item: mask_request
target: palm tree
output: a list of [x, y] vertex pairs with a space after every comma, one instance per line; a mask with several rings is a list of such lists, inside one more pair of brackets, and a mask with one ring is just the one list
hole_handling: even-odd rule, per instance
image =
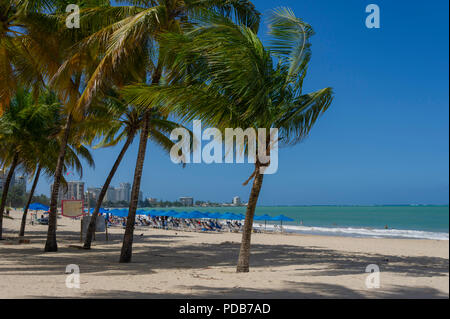
[[[27, 51], [31, 52], [36, 61], [37, 73], [44, 79], [46, 84], [58, 95], [59, 100], [63, 103], [66, 116], [64, 126], [60, 133], [60, 141], [54, 176], [53, 186], [51, 192], [48, 232], [44, 250], [48, 252], [57, 251], [56, 230], [58, 195], [63, 176], [64, 163], [67, 152], [71, 152], [67, 146], [75, 124], [80, 123], [88, 111], [84, 108], [77, 108], [77, 102], [85, 85], [84, 79], [89, 76], [90, 68], [97, 56], [93, 50], [87, 50], [82, 54], [78, 55], [76, 65], [67, 65], [67, 60], [73, 53], [73, 46], [90, 32], [92, 28], [68, 29], [65, 25], [65, 19], [67, 15], [64, 10], [69, 1], [46, 1], [51, 5], [49, 10], [50, 14], [31, 10], [27, 11], [24, 18], [28, 27], [26, 36], [23, 41]], [[105, 1], [99, 0], [92, 0], [80, 6], [99, 5]], [[31, 9], [34, 1], [29, 1]]]
[[[111, 85], [111, 78], [115, 78], [116, 83], [128, 84], [117, 77], [122, 73], [126, 74], [135, 73], [142, 83], [146, 83], [148, 78], [151, 85], [159, 85], [164, 69], [163, 48], [158, 45], [158, 39], [161, 34], [168, 31], [180, 33], [187, 27], [191, 25], [192, 20], [204, 14], [205, 10], [216, 12], [224, 16], [232, 17], [256, 31], [258, 29], [260, 17], [253, 4], [246, 0], [135, 0], [130, 2], [135, 6], [113, 7], [107, 5], [89, 9], [84, 12], [86, 23], [97, 26], [106, 24], [107, 25], [80, 43], [80, 52], [88, 48], [103, 48], [102, 57], [97, 67], [88, 80], [86, 87], [78, 102], [78, 108], [83, 108], [91, 103], [92, 99]], [[151, 130], [150, 123], [151, 108], [147, 110], [144, 114], [134, 175], [129, 212], [120, 258], [120, 262], [130, 262], [132, 255], [132, 246], [135, 218], [140, 188], [142, 173], [149, 134]], [[116, 18], [117, 14], [122, 17], [127, 16], [121, 19]]]
[[[20, 84], [22, 76], [26, 77], [32, 74], [27, 75], [22, 71], [26, 68], [29, 72], [33, 70], [33, 58], [23, 45], [23, 40], [25, 36], [27, 28], [25, 16], [30, 6], [29, 1], [0, 0], [0, 93], [0, 116], [9, 106], [9, 104], [17, 89], [20, 89]], [[44, 1], [34, 1], [33, 6], [35, 10], [39, 10], [44, 7]]]
[[4, 169], [9, 167], [8, 174], [3, 186], [3, 190], [0, 205], [0, 240], [2, 237], [2, 227], [3, 217], [7, 196], [14, 172], [22, 159], [21, 155], [29, 149], [33, 135], [41, 123], [28, 119], [23, 112], [30, 104], [30, 95], [22, 88], [15, 92], [16, 94], [11, 101], [8, 109], [0, 118], [0, 144], [4, 150], [0, 156], [0, 160], [3, 164]]
[[[117, 145], [121, 140], [125, 142], [98, 196], [95, 208], [91, 217], [83, 248], [90, 249], [95, 230], [97, 217], [107, 191], [114, 176], [126, 152], [133, 141], [136, 135], [142, 126], [142, 122], [143, 112], [121, 100], [117, 98], [109, 97], [109, 103], [105, 103], [111, 113], [112, 118], [106, 119], [108, 125], [108, 129], [98, 132], [105, 138], [95, 147], [108, 147]], [[169, 120], [156, 111], [151, 111], [149, 117], [149, 139], [161, 146], [168, 153], [174, 144], [167, 136], [174, 128], [179, 127], [178, 123]], [[89, 138], [94, 138], [96, 134], [91, 134]]]
[[[28, 201], [30, 202], [39, 176], [42, 169], [49, 175], [54, 174], [57, 151], [59, 147], [59, 140], [58, 135], [61, 130], [61, 124], [65, 120], [61, 112], [61, 105], [53, 94], [47, 93], [41, 96], [38, 103], [34, 103], [32, 94], [24, 88], [19, 88], [10, 104], [10, 106], [0, 119], [0, 143], [5, 151], [1, 155], [0, 160], [4, 162], [4, 167], [11, 166], [7, 177], [12, 177], [14, 170], [20, 165], [26, 172], [37, 172], [33, 187]], [[78, 156], [83, 157], [89, 165], [93, 165], [93, 160], [88, 150], [76, 140], [69, 140], [69, 150], [65, 156], [64, 171], [72, 167], [82, 174], [81, 162]], [[11, 179], [7, 179], [2, 196], [6, 197]], [[24, 210], [23, 223], [26, 218], [29, 202]], [[3, 213], [5, 200], [2, 200], [1, 211]], [[22, 223], [21, 228], [22, 237], [25, 226]]]
[[[301, 92], [311, 54], [309, 40], [313, 33], [312, 28], [294, 15], [290, 9], [281, 8], [271, 12], [269, 28], [271, 37], [271, 45], [266, 49], [255, 33], [246, 26], [236, 25], [229, 20], [213, 15], [204, 20], [198, 28], [184, 34], [166, 34], [161, 42], [174, 53], [172, 69], [175, 74], [168, 86], [153, 87], [143, 85], [131, 86], [125, 90], [125, 96], [134, 104], [147, 108], [160, 104], [162, 112], [170, 111], [187, 121], [198, 117], [208, 124], [222, 129], [229, 128], [278, 128], [278, 143], [288, 145], [296, 144], [308, 135], [312, 127], [320, 115], [327, 110], [332, 100], [332, 89], [327, 88], [308, 94]], [[268, 164], [256, 158], [253, 172], [245, 185], [253, 178], [253, 183], [248, 203], [237, 268], [237, 272], [249, 272], [250, 245], [254, 214], [263, 181], [264, 171]], [[269, 132], [265, 138], [256, 142], [257, 153], [270, 154], [271, 148]], [[248, 144], [240, 146], [243, 151], [248, 150]]]
[[[63, 21], [58, 20], [58, 16], [54, 15], [55, 12], [63, 12], [65, 1], [53, 0], [18, 0], [14, 1], [0, 0], [0, 20], [1, 24], [0, 35], [0, 114], [6, 110], [9, 106], [11, 98], [21, 85], [28, 85], [32, 87], [35, 100], [38, 96], [40, 90], [49, 85], [48, 81], [58, 70], [67, 51], [73, 44], [77, 37], [77, 33], [64, 27]], [[62, 178], [63, 162], [67, 151], [66, 146], [72, 122], [74, 101], [78, 98], [81, 75], [75, 74], [63, 84], [64, 89], [57, 91], [61, 101], [63, 101], [68, 111], [63, 142], [59, 151], [51, 202], [50, 209], [49, 228], [45, 251], [57, 251], [56, 236], [56, 224], [57, 196]]]
[[[64, 121], [64, 117], [61, 114], [62, 108], [61, 104], [53, 93], [49, 92], [44, 92], [39, 98], [38, 103], [27, 106], [22, 112], [27, 118], [37, 118], [41, 123], [38, 131], [34, 132], [34, 137], [33, 142], [23, 155], [21, 155], [24, 169], [30, 173], [35, 175], [26, 205], [25, 205], [18, 237], [24, 237], [27, 214], [40, 176], [43, 171], [49, 177], [54, 175], [57, 160], [56, 156], [60, 147], [60, 139], [58, 139], [58, 134], [61, 130], [61, 125]], [[87, 162], [89, 166], [93, 166], [94, 164], [91, 154], [86, 147], [79, 143], [77, 139], [68, 140], [68, 152], [66, 152], [63, 171], [74, 170], [82, 176], [83, 170], [80, 158], [83, 158]], [[62, 182], [64, 186], [66, 182], [63, 177]]]

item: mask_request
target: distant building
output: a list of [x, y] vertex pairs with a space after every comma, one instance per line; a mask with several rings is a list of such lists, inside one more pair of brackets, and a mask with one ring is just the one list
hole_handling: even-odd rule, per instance
[[26, 176], [22, 175], [23, 176], [16, 176], [14, 180], [14, 184], [16, 187], [20, 187], [21, 190], [25, 195], [26, 191]]
[[[116, 188], [111, 186], [109, 187], [108, 188], [104, 198], [105, 203], [106, 202], [111, 202], [113, 203], [125, 201], [125, 202], [129, 202], [131, 197], [131, 184], [129, 183], [120, 183], [120, 186]], [[88, 189], [88, 191], [90, 194], [91, 198], [98, 199], [98, 197], [101, 191], [101, 188], [97, 188], [93, 187]]]
[[117, 201], [124, 201], [128, 202], [130, 201], [131, 193], [131, 184], [129, 183], [120, 183], [119, 186], [119, 188], [116, 188], [117, 196]]
[[[9, 171], [0, 169], [0, 193], [1, 195], [3, 191], [4, 183], [5, 183], [7, 178], [8, 172]], [[15, 174], [14, 172], [10, 183], [10, 189], [14, 186], [16, 178], [15, 179]]]
[[[67, 190], [64, 185], [60, 184], [58, 199], [58, 203], [61, 203], [62, 200], [85, 200], [85, 183], [80, 181], [69, 181], [71, 182], [67, 182]], [[51, 185], [50, 194], [51, 194], [53, 186], [54, 185]]]
[[158, 200], [155, 198], [147, 198], [147, 201], [152, 205], [154, 205], [158, 203]]
[[194, 204], [194, 198], [192, 197], [180, 197], [179, 200], [182, 204], [184, 206], [193, 206]]
[[141, 190], [139, 193], [138, 201], [142, 202], [144, 198], [143, 193]]
[[239, 196], [235, 196], [232, 201], [232, 204], [235, 206], [240, 206], [241, 204], [241, 200]]
[[113, 203], [118, 201], [118, 199], [117, 192], [115, 188], [110, 186], [111, 187], [108, 187], [104, 200], [104, 201], [111, 202]]
[[101, 191], [101, 188], [97, 188], [91, 187], [92, 188], [88, 188], [87, 191], [89, 194], [90, 198], [94, 199], [98, 199], [99, 195]]

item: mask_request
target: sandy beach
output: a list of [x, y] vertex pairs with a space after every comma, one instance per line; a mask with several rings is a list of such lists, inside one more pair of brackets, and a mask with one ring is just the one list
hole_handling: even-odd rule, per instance
[[[47, 226], [27, 224], [26, 238], [31, 242], [18, 245], [17, 234], [20, 224], [21, 212], [11, 212], [12, 219], [4, 218], [5, 240], [0, 242], [0, 298], [214, 298], [449, 298], [449, 242], [434, 240], [383, 239], [315, 236], [309, 235], [253, 234], [252, 241], [251, 272], [246, 274], [236, 274], [235, 270], [241, 234], [233, 233], [199, 233], [161, 230], [137, 227], [135, 233], [132, 264], [118, 264], [123, 231], [121, 228], [109, 228], [109, 241], [105, 242], [105, 234], [98, 234], [92, 250], [87, 251], [76, 248], [80, 245], [80, 221], [67, 218], [58, 219], [58, 237], [59, 251], [55, 253], [43, 253]], [[66, 288], [66, 267], [69, 263], [78, 265], [81, 273], [79, 289]], [[364, 271], [369, 264], [377, 264], [380, 269], [380, 288], [367, 289], [365, 283], [368, 274]]]

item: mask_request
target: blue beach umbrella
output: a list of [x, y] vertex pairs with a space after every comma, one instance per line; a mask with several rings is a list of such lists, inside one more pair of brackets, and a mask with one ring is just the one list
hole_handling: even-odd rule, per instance
[[179, 213], [173, 210], [169, 210], [171, 211], [161, 211], [155, 215], [158, 215], [156, 216], [167, 217], [175, 217], [173, 216]]
[[174, 217], [176, 215], [180, 213], [181, 212], [173, 211], [175, 210], [171, 210], [167, 212], [166, 215], [166, 216], [170, 217]]
[[185, 212], [181, 212], [174, 214], [172, 217], [180, 219], [192, 219], [192, 218], [189, 213]]
[[[99, 210], [100, 215], [101, 214], [104, 214], [109, 212], [110, 211], [101, 207]], [[91, 214], [93, 213], [95, 209], [94, 208], [90, 208], [89, 213]]]
[[158, 211], [156, 210], [151, 210], [149, 211], [148, 212], [147, 210], [146, 215], [152, 217], [158, 216], [157, 213], [158, 215]]
[[285, 221], [294, 221], [294, 219], [288, 217], [282, 214], [272, 218], [271, 220], [276, 221], [280, 221], [282, 227], [282, 222]]
[[223, 216], [221, 213], [217, 212], [215, 213], [211, 213], [209, 214], [209, 218], [214, 219], [222, 219], [222, 215]]
[[29, 205], [29, 210], [40, 211], [48, 211], [49, 209], [49, 207], [43, 204], [39, 203], [33, 203]]
[[240, 220], [240, 217], [232, 213], [227, 212], [222, 215], [221, 219], [232, 220]]
[[266, 214], [265, 214], [261, 216], [257, 216], [253, 219], [256, 220], [263, 220], [267, 221], [268, 220], [272, 220], [273, 217], [270, 216]]
[[191, 212], [187, 214], [189, 215], [191, 219], [198, 219], [209, 218], [209, 215], [198, 211], [193, 211], [195, 212]]
[[269, 221], [274, 219], [270, 216], [266, 214], [265, 214], [261, 216], [257, 216], [253, 219], [256, 220], [260, 221], [264, 220], [265, 222], [265, 228], [266, 230], [267, 220], [269, 220]]
[[116, 209], [112, 209], [114, 210], [109, 211], [110, 214], [117, 217], [127, 217], [128, 215], [128, 211], [126, 210]]
[[146, 215], [146, 210], [142, 209], [138, 209], [136, 212], [136, 215]]
[[294, 219], [293, 219], [281, 214], [282, 215], [279, 215], [275, 217], [274, 217], [270, 220], [279, 221], [294, 221]]

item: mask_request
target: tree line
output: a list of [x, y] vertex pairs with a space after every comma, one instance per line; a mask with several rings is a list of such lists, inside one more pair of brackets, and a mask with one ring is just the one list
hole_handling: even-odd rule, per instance
[[[2, 222], [12, 175], [18, 167], [33, 177], [33, 185], [24, 210], [19, 236], [24, 236], [27, 211], [40, 176], [44, 175], [54, 181], [50, 198], [49, 222], [44, 252], [58, 251], [56, 225], [58, 213], [58, 193], [66, 184], [65, 173], [72, 170], [83, 173], [82, 161], [91, 166], [95, 165], [89, 148], [120, 146], [116, 158], [97, 199], [84, 244], [84, 249], [90, 249], [99, 211], [111, 181], [133, 141], [138, 141], [129, 211], [119, 261], [130, 262], [132, 258], [133, 235], [145, 156], [150, 151], [148, 141], [169, 152], [174, 143], [170, 138], [170, 131], [199, 118], [205, 124], [223, 131], [227, 128], [277, 128], [279, 132], [278, 142], [282, 145], [295, 145], [306, 137], [317, 120], [329, 107], [333, 96], [331, 87], [305, 94], [303, 86], [311, 56], [310, 38], [314, 33], [312, 27], [294, 14], [289, 8], [275, 8], [266, 17], [269, 33], [266, 47], [258, 35], [262, 15], [249, 0], [145, 0], [117, 1], [118, 5], [106, 0], [0, 0], [0, 143], [0, 162], [8, 172], [0, 205], [0, 239], [2, 235]], [[253, 171], [243, 184], [251, 187], [237, 268], [237, 272], [248, 272], [253, 219], [264, 176], [265, 163], [255, 160]], [[67, 28], [65, 8], [70, 2], [80, 6], [80, 28]], [[271, 144], [258, 140], [256, 147], [270, 154]]]

